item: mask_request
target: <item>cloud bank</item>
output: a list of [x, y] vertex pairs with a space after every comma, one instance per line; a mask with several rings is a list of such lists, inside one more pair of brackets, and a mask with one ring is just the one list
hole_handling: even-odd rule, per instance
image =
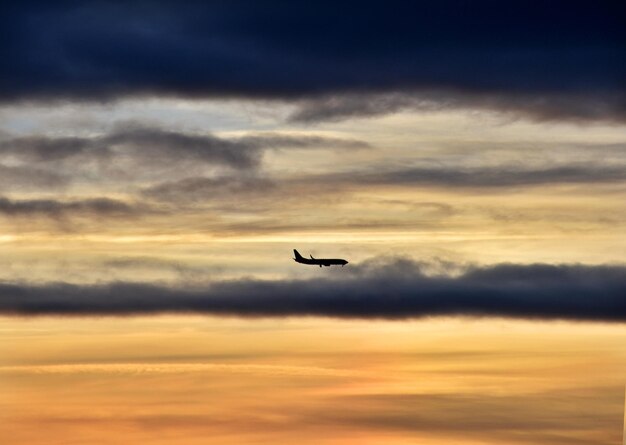
[[333, 271], [329, 274], [332, 278], [266, 281], [250, 279], [215, 282], [204, 288], [178, 288], [147, 284], [115, 283], [104, 285], [88, 285], [54, 284], [39, 286], [5, 283], [0, 285], [0, 313], [7, 315], [126, 315], [172, 313], [214, 314], [247, 317], [324, 316], [332, 317], [372, 319], [410, 319], [434, 316], [514, 317], [518, 318], [618, 322], [626, 322], [626, 268], [618, 266], [534, 265], [500, 265], [483, 268], [473, 268], [458, 276], [428, 276], [421, 271], [419, 264], [409, 260], [398, 259], [391, 261], [376, 261]]
[[[624, 120], [624, 91], [626, 39], [621, 5], [616, 2], [555, 1], [533, 4], [523, 1], [499, 2], [487, 0], [471, 3], [455, 0], [420, 2], [316, 2], [310, 5], [282, 2], [259, 3], [242, 0], [229, 2], [176, 2], [163, 0], [126, 4], [111, 2], [4, 2], [0, 11], [0, 55], [5, 62], [0, 69], [0, 101], [65, 99], [78, 100], [106, 100], [125, 96], [150, 95], [189, 97], [236, 97], [282, 99], [325, 97], [340, 94], [419, 92], [432, 99], [432, 91], [443, 91], [485, 106], [533, 112], [537, 117]], [[308, 111], [299, 114], [301, 120], [311, 119], [314, 114]], [[435, 102], [450, 103], [444, 97]]]

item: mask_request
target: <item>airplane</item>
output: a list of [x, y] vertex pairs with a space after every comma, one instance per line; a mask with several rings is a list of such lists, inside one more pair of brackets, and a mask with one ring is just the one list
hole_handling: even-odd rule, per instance
[[342, 267], [348, 263], [348, 261], [343, 259], [315, 259], [311, 254], [311, 259], [308, 259], [301, 256], [298, 251], [294, 249], [294, 253], [295, 257], [294, 260], [298, 263], [309, 265], [319, 265], [320, 269], [323, 265], [324, 266], [328, 267], [332, 265], [341, 265]]

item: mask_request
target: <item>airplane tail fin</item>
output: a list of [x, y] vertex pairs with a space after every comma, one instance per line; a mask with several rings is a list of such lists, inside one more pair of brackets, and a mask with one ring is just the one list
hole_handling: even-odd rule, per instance
[[295, 259], [301, 259], [303, 258], [296, 249], [293, 250], [295, 257]]

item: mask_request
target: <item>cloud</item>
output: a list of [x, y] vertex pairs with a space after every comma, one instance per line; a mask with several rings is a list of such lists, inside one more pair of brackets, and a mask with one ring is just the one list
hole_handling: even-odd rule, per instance
[[[11, 62], [3, 64], [0, 79], [0, 100], [104, 100], [132, 95], [297, 99], [342, 94], [427, 92], [440, 91], [486, 98], [483, 102], [486, 107], [494, 97], [510, 97], [493, 105], [526, 112], [529, 103], [545, 102], [550, 118], [573, 115], [581, 119], [624, 120], [625, 36], [620, 5], [609, 2], [556, 1], [535, 6], [523, 1], [502, 2], [486, 1], [468, 3], [452, 0], [433, 2], [317, 2], [313, 5], [279, 3], [261, 4], [244, 0], [219, 3], [151, 1], [131, 5], [111, 2], [24, 2], [4, 3], [0, 12], [0, 57]], [[561, 104], [564, 98], [584, 110], [571, 113]]]
[[167, 130], [160, 128], [127, 123], [118, 125], [109, 133], [93, 137], [56, 138], [41, 136], [24, 137], [6, 140], [0, 143], [0, 153], [24, 162], [81, 164], [87, 162], [101, 162], [110, 163], [116, 158], [138, 164], [148, 165], [187, 162], [200, 162], [221, 165], [239, 169], [246, 169], [258, 166], [260, 159], [260, 145], [220, 138], [210, 134], [196, 135]]
[[187, 178], [177, 181], [166, 182], [144, 189], [141, 193], [146, 197], [160, 201], [181, 203], [202, 202], [212, 202], [225, 199], [231, 201], [236, 198], [254, 199], [260, 195], [264, 195], [273, 190], [275, 186], [273, 182], [265, 178], [252, 176], [248, 177], [230, 176], [213, 178], [201, 177], [195, 177]]
[[214, 282], [206, 287], [175, 288], [148, 284], [114, 283], [103, 285], [74, 285], [61, 283], [38, 286], [10, 283], [0, 284], [0, 313], [7, 315], [122, 315], [172, 313], [197, 313], [251, 317], [322, 316], [347, 318], [386, 319], [410, 319], [433, 316], [483, 316], [615, 322], [626, 322], [626, 268], [619, 266], [533, 265], [515, 265], [505, 264], [482, 268], [473, 268], [458, 276], [428, 276], [422, 272], [419, 264], [405, 259], [390, 261], [372, 261], [329, 272], [326, 278], [266, 281], [251, 279]]
[[61, 137], [31, 136], [0, 140], [0, 155], [19, 161], [34, 163], [66, 162], [81, 163], [88, 161], [110, 162], [116, 158], [130, 158], [136, 161], [149, 164], [187, 161], [223, 165], [237, 169], [250, 169], [258, 166], [263, 152], [268, 149], [303, 148], [363, 149], [371, 147], [366, 142], [354, 139], [346, 139], [313, 135], [289, 135], [277, 133], [258, 133], [237, 137], [219, 137], [208, 133], [202, 134], [190, 134], [132, 122], [118, 123], [110, 132], [98, 136], [88, 137]]
[[70, 214], [77, 215], [108, 216], [130, 216], [148, 212], [147, 208], [140, 206], [131, 204], [118, 200], [106, 198], [95, 198], [64, 201], [52, 199], [13, 200], [5, 197], [0, 197], [0, 215], [11, 216], [25, 216], [29, 217], [41, 215], [56, 218], [66, 216]]
[[32, 136], [12, 139], [8, 138], [4, 140], [0, 141], [0, 153], [5, 156], [32, 162], [43, 162], [53, 160], [62, 160], [71, 157], [80, 155], [96, 148], [100, 149], [93, 154], [105, 155], [105, 151], [104, 147], [94, 147], [94, 141], [88, 138], [72, 137], [67, 137], [49, 138], [41, 136]]
[[[622, 388], [613, 386], [563, 389], [521, 394], [498, 394], [462, 392], [453, 394], [385, 393], [336, 397], [328, 404], [337, 408], [326, 421], [346, 424], [369, 430], [399, 431], [405, 434], [433, 434], [449, 438], [455, 436], [496, 443], [536, 443], [556, 445], [574, 444], [587, 445], [597, 444], [600, 437], [608, 443], [620, 438], [619, 431], [611, 426], [619, 423], [622, 412]], [[328, 412], [311, 413], [311, 418], [326, 419]]]
[[536, 94], [525, 92], [461, 92], [448, 90], [436, 92], [430, 91], [422, 91], [403, 93], [390, 93], [340, 94], [300, 101], [288, 120], [295, 123], [337, 122], [352, 118], [364, 118], [405, 111], [437, 111], [455, 109], [495, 111], [509, 118], [521, 117], [540, 122], [561, 121], [583, 122], [598, 121], [620, 123], [626, 121], [626, 91], [607, 93], [583, 92], [573, 94], [550, 93]]
[[25, 166], [9, 166], [0, 164], [0, 187], [4, 190], [12, 190], [27, 191], [41, 189], [60, 188], [66, 186], [70, 181], [68, 178], [61, 174], [42, 169]]
[[254, 133], [233, 137], [221, 137], [208, 133], [187, 133], [131, 122], [117, 124], [107, 132], [99, 135], [78, 137], [57, 137], [41, 135], [0, 139], [0, 173], [4, 173], [0, 181], [1, 185], [7, 184], [15, 188], [27, 188], [32, 189], [54, 187], [78, 182], [89, 183], [107, 183], [114, 187], [119, 187], [129, 183], [141, 184], [152, 183], [165, 177], [172, 181], [191, 176], [217, 176], [235, 172], [251, 175], [260, 168], [263, 156], [268, 150], [310, 149], [357, 150], [371, 147], [366, 142], [355, 139], [328, 137], [312, 134], [299, 135], [275, 133]]
[[346, 138], [341, 138], [313, 135], [294, 135], [275, 133], [270, 132], [268, 133], [259, 133], [241, 137], [236, 139], [238, 142], [250, 144], [256, 146], [273, 149], [290, 148], [296, 149], [317, 148], [356, 149], [364, 149], [373, 148], [370, 144], [362, 140]]
[[457, 187], [510, 187], [568, 183], [573, 184], [618, 183], [626, 180], [626, 166], [620, 165], [584, 165], [574, 164], [543, 168], [521, 168], [505, 165], [493, 167], [476, 167], [472, 168], [456, 167], [412, 167], [379, 171], [370, 171], [366, 170], [328, 174], [304, 179], [306, 181], [348, 186], [355, 185], [389, 185], [412, 186]]
[[[626, 166], [616, 165], [582, 165], [576, 164], [542, 168], [520, 168], [506, 165], [493, 167], [421, 167], [365, 169], [335, 173], [306, 175], [298, 177], [270, 178], [256, 174], [243, 176], [239, 175], [208, 177], [195, 176], [173, 181], [162, 182], [142, 189], [140, 193], [143, 197], [158, 201], [182, 204], [203, 204], [225, 208], [235, 208], [244, 202], [247, 209], [261, 210], [275, 207], [277, 202], [283, 207], [301, 204], [305, 202], [351, 199], [351, 193], [366, 188], [391, 186], [412, 187], [437, 187], [464, 190], [486, 188], [509, 188], [564, 184], [599, 184], [622, 183], [626, 181]], [[442, 208], [440, 204], [435, 210], [450, 212], [449, 208]]]

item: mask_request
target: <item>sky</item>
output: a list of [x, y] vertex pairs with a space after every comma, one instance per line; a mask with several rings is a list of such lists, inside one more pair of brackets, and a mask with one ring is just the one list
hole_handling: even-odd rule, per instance
[[[0, 208], [0, 439], [6, 444], [267, 444], [300, 442], [321, 444], [614, 444], [623, 436], [626, 375], [626, 36], [623, 7], [617, 2], [426, 1], [420, 2], [203, 2], [25, 1], [0, 5]], [[293, 248], [308, 256], [348, 259], [346, 267], [318, 268], [293, 263]]]

